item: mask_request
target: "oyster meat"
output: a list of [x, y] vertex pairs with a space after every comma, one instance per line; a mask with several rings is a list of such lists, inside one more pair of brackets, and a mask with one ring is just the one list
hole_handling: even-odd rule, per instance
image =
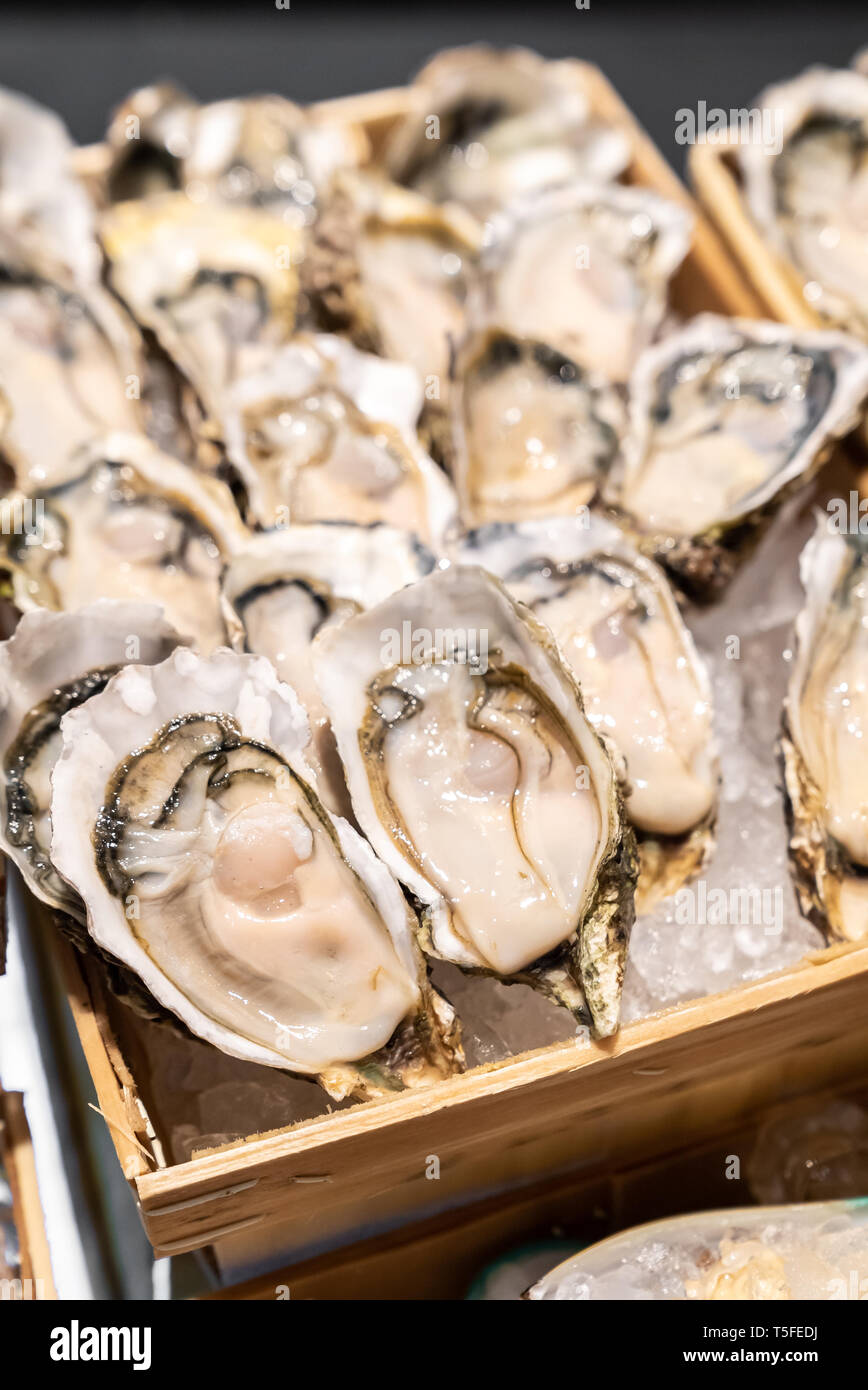
[[868, 73], [815, 67], [795, 79], [768, 88], [756, 101], [760, 110], [773, 113], [779, 128], [779, 141], [743, 143], [738, 149], [746, 197], [751, 214], [773, 247], [794, 267], [803, 284], [803, 296], [810, 307], [837, 324], [864, 336], [868, 330], [868, 262], [865, 245], [868, 238]]
[[674, 892], [689, 874], [700, 867], [710, 848], [718, 782], [710, 680], [661, 569], [635, 551], [615, 526], [597, 517], [555, 518], [508, 525], [490, 524], [470, 533], [455, 550], [458, 564], [479, 564], [502, 579], [516, 599], [530, 608], [553, 633], [562, 657], [580, 685], [586, 716], [597, 730], [611, 739], [625, 759], [629, 787], [625, 809], [639, 835], [643, 907], [654, 897]]
[[25, 528], [4, 527], [0, 557], [12, 574], [15, 601], [22, 610], [40, 606], [69, 611], [102, 597], [160, 602], [168, 619], [180, 631], [191, 635], [204, 652], [225, 641], [219, 591], [222, 563], [249, 541], [250, 534], [238, 515], [228, 489], [216, 480], [197, 474], [159, 451], [145, 436], [117, 434], [98, 441], [79, 458], [79, 473], [67, 482], [34, 495], [6, 499], [3, 505], [14, 520], [17, 507], [28, 520]]
[[302, 254], [301, 231], [263, 211], [213, 201], [193, 202], [180, 192], [115, 205], [102, 216], [101, 235], [108, 259], [110, 283], [141, 325], [152, 331], [160, 345], [195, 393], [208, 421], [219, 421], [226, 388], [236, 379], [268, 362], [273, 352], [287, 341], [295, 328], [299, 260]]
[[414, 428], [421, 403], [421, 388], [414, 369], [356, 351], [351, 345], [329, 334], [298, 338], [275, 355], [265, 368], [238, 381], [226, 397], [223, 426], [228, 456], [245, 488], [250, 519], [266, 527], [301, 522], [347, 520], [366, 524], [380, 520], [416, 533], [438, 550], [455, 519], [457, 504], [449, 481], [419, 446]]
[[63, 747], [52, 778], [52, 859], [87, 905], [88, 929], [98, 945], [136, 972], [159, 1003], [179, 1016], [192, 1032], [236, 1057], [317, 1077], [333, 1096], [368, 1096], [447, 1075], [461, 1064], [453, 1014], [429, 986], [412, 928], [412, 915], [396, 882], [357, 833], [324, 810], [311, 786], [302, 751], [308, 738], [307, 721], [291, 690], [278, 681], [269, 662], [223, 649], [206, 661], [182, 647], [158, 666], [127, 666], [97, 695], [62, 720]]
[[702, 315], [643, 354], [631, 381], [630, 426], [623, 450], [605, 485], [604, 495], [630, 527], [642, 547], [655, 555], [692, 597], [711, 598], [726, 585], [771, 514], [789, 494], [812, 480], [835, 442], [857, 424], [868, 389], [868, 352], [857, 340], [833, 331], [796, 330], [779, 324]]
[[423, 907], [423, 939], [430, 954], [463, 966], [532, 985], [569, 1007], [601, 1037], [616, 1031], [636, 872], [634, 839], [623, 815], [618, 779], [608, 752], [582, 710], [581, 699], [547, 632], [482, 569], [454, 567], [428, 576], [369, 610], [319, 634], [314, 643], [314, 669], [342, 757], [357, 821], [375, 849]]
[[60, 750], [60, 723], [63, 715], [103, 688], [113, 674], [132, 659], [149, 665], [164, 660], [182, 639], [163, 619], [162, 610], [155, 605], [104, 600], [70, 613], [30, 612], [23, 615], [12, 637], [0, 645], [0, 845], [19, 867], [32, 891], [45, 902], [83, 920], [82, 903], [53, 867], [50, 856], [50, 776]]
[[868, 651], [868, 537], [833, 531], [824, 515], [801, 557], [801, 577], [807, 599], [796, 625], [797, 643], [786, 700], [781, 744], [791, 829], [790, 851], [803, 912], [832, 939], [855, 940], [868, 934], [868, 804], [864, 791], [864, 733], [868, 716], [868, 683], [864, 674]]
[[666, 311], [668, 283], [689, 249], [692, 221], [688, 210], [640, 188], [577, 183], [515, 204], [493, 222], [494, 235], [481, 263], [479, 292], [471, 306], [470, 319], [549, 345], [586, 370], [602, 373], [612, 382], [625, 384], [637, 355], [658, 333]]
[[481, 45], [443, 52], [425, 66], [408, 91], [413, 108], [388, 137], [383, 160], [392, 178], [433, 200], [458, 202], [482, 217], [520, 196], [533, 196], [549, 188], [581, 179], [603, 182], [621, 174], [630, 160], [629, 143], [623, 134], [592, 117], [581, 67], [572, 61], [548, 62], [526, 49], [496, 50]]
[[452, 392], [453, 426], [452, 474], [458, 494], [461, 517], [467, 525], [582, 512], [596, 494], [616, 454], [623, 413], [616, 394], [606, 381], [543, 343], [517, 338], [496, 330], [473, 336], [457, 354]]
[[222, 588], [228, 611], [228, 625], [235, 647], [268, 658], [280, 678], [291, 685], [305, 709], [311, 728], [311, 742], [306, 751], [321, 798], [331, 810], [348, 817], [352, 811], [332, 731], [314, 679], [311, 657], [311, 640], [324, 628], [375, 604], [402, 587], [426, 575], [436, 564], [433, 555], [413, 536], [381, 523], [365, 526], [343, 523], [289, 527], [258, 536], [227, 565]]

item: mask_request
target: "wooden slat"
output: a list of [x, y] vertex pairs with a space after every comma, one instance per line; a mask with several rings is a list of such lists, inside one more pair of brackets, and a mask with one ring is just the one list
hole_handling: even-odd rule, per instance
[[40, 1199], [33, 1146], [24, 1108], [23, 1097], [16, 1093], [0, 1093], [0, 1121], [3, 1125], [0, 1145], [13, 1194], [14, 1215], [20, 1243], [22, 1279], [40, 1300], [52, 1300], [57, 1298], [51, 1265], [50, 1253]]

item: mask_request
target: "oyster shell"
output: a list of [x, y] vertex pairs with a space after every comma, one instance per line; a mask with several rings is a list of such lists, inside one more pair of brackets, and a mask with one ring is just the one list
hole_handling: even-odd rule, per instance
[[222, 592], [228, 609], [227, 624], [235, 647], [268, 658], [280, 678], [292, 686], [304, 708], [311, 726], [311, 743], [305, 751], [320, 795], [330, 811], [350, 817], [349, 798], [332, 731], [314, 679], [310, 644], [319, 631], [381, 601], [394, 591], [422, 577], [435, 566], [434, 556], [413, 536], [381, 523], [365, 526], [343, 523], [289, 527], [257, 537], [227, 565]]
[[412, 915], [397, 884], [356, 831], [326, 812], [309, 784], [303, 753], [308, 724], [292, 690], [279, 682], [268, 662], [223, 649], [204, 661], [183, 647], [156, 667], [127, 666], [96, 696], [62, 720], [63, 750], [53, 773], [51, 857], [86, 902], [92, 939], [137, 973], [159, 1003], [174, 1012], [194, 1033], [236, 1057], [317, 1077], [333, 1096], [368, 1096], [447, 1075], [461, 1063], [453, 1014], [429, 986], [411, 926]]
[[150, 330], [196, 394], [208, 420], [219, 420], [226, 389], [233, 381], [268, 362], [272, 353], [290, 338], [295, 325], [301, 231], [262, 211], [210, 201], [195, 203], [179, 192], [139, 201], [119, 204], [104, 213], [100, 229], [109, 264], [110, 283], [141, 325]]
[[161, 602], [168, 620], [180, 631], [193, 635], [203, 651], [226, 640], [218, 595], [222, 564], [251, 537], [238, 515], [227, 488], [215, 480], [195, 473], [161, 452], [144, 436], [115, 434], [96, 443], [80, 456], [77, 476], [36, 496], [12, 497], [3, 504], [14, 521], [17, 507], [31, 518], [25, 528], [3, 526], [0, 555], [12, 574], [15, 601], [22, 610], [42, 606], [69, 611], [101, 597]]
[[864, 767], [862, 744], [866, 707], [864, 664], [868, 656], [868, 540], [863, 536], [833, 532], [826, 516], [819, 518], [817, 531], [802, 553], [800, 569], [806, 600], [796, 624], [796, 649], [786, 698], [781, 746], [791, 830], [790, 849], [802, 911], [832, 939], [855, 940], [868, 934], [868, 814], [861, 780]]
[[43, 278], [0, 272], [0, 386], [11, 412], [0, 450], [14, 470], [18, 487], [25, 489], [56, 486], [75, 474], [78, 450], [109, 430], [138, 430], [142, 424], [139, 401], [143, 371], [133, 332], [113, 299], [97, 286], [70, 290]]
[[23, 615], [12, 637], [0, 646], [0, 845], [21, 871], [32, 891], [43, 901], [82, 920], [85, 912], [77, 895], [58, 874], [50, 859], [50, 775], [60, 750], [60, 720], [65, 713], [104, 688], [111, 675], [132, 659], [149, 665], [163, 660], [182, 639], [165, 620], [157, 605], [103, 600], [70, 613], [32, 612]]
[[361, 523], [384, 521], [417, 533], [438, 550], [455, 519], [457, 503], [447, 479], [418, 445], [414, 428], [421, 402], [420, 384], [413, 369], [361, 353], [334, 336], [299, 337], [275, 355], [264, 369], [243, 379], [227, 394], [223, 422], [227, 453], [246, 490], [250, 519], [266, 527], [299, 522], [349, 520]]
[[494, 235], [481, 263], [479, 303], [472, 306], [472, 317], [518, 336], [546, 343], [586, 370], [601, 373], [614, 383], [625, 383], [637, 355], [658, 333], [666, 311], [668, 283], [689, 249], [693, 219], [687, 210], [644, 189], [577, 183], [514, 205], [493, 222]]
[[458, 353], [454, 366], [452, 475], [458, 492], [460, 512], [466, 525], [582, 511], [592, 501], [615, 456], [623, 415], [619, 399], [605, 381], [543, 343], [520, 339], [494, 329], [471, 338]]
[[827, 457], [834, 442], [857, 424], [868, 389], [868, 355], [863, 345], [841, 333], [793, 329], [779, 324], [702, 315], [642, 355], [631, 381], [630, 427], [620, 459], [609, 475], [603, 494], [634, 532], [638, 543], [658, 559], [690, 595], [702, 599], [713, 597], [727, 584], [770, 515], [789, 494], [811, 480]]
[[301, 273], [320, 328], [348, 334], [357, 346], [414, 367], [423, 381], [425, 408], [423, 426], [425, 441], [439, 460], [448, 455], [447, 399], [452, 348], [464, 333], [465, 311], [476, 258], [482, 246], [482, 227], [458, 207], [439, 207], [419, 195], [369, 175], [339, 175], [315, 227]]
[[803, 294], [809, 306], [839, 325], [864, 335], [868, 332], [868, 270], [865, 252], [868, 191], [868, 74], [860, 72], [815, 67], [793, 80], [769, 87], [758, 97], [757, 106], [773, 113], [779, 125], [781, 148], [769, 144], [745, 143], [738, 150], [747, 202], [753, 217], [774, 248], [792, 264], [803, 283]]
[[482, 217], [520, 196], [531, 196], [579, 178], [602, 182], [617, 177], [628, 165], [631, 151], [624, 135], [592, 117], [580, 67], [572, 62], [548, 62], [526, 49], [498, 50], [481, 45], [442, 52], [423, 68], [408, 91], [413, 106], [387, 139], [383, 160], [392, 178], [433, 200], [458, 202]]
[[616, 527], [598, 517], [561, 517], [509, 525], [491, 524], [469, 534], [455, 550], [457, 563], [481, 565], [504, 581], [515, 599], [529, 607], [554, 634], [561, 656], [581, 688], [585, 713], [594, 727], [609, 738], [625, 759], [629, 786], [624, 807], [639, 836], [641, 906], [674, 891], [702, 865], [711, 847], [718, 781], [710, 680], [661, 569], [635, 551]]
[[428, 576], [369, 610], [319, 634], [314, 643], [314, 669], [343, 761], [357, 821], [375, 848], [423, 907], [423, 943], [432, 956], [533, 986], [568, 1006], [601, 1037], [616, 1031], [636, 872], [634, 838], [623, 817], [618, 780], [608, 753], [583, 713], [579, 695], [546, 630], [516, 606], [501, 584], [478, 568], [455, 568]]

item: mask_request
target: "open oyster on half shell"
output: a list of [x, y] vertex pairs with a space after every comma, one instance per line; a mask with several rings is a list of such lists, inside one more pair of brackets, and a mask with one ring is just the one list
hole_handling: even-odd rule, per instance
[[334, 729], [358, 823], [378, 853], [422, 906], [424, 949], [436, 957], [513, 982], [529, 984], [565, 1005], [602, 1037], [616, 1031], [636, 873], [635, 841], [623, 813], [617, 773], [603, 743], [584, 714], [578, 690], [561, 661], [549, 632], [512, 600], [499, 582], [480, 569], [455, 567], [426, 577], [369, 610], [319, 634], [314, 643], [314, 671]]
[[265, 660], [221, 650], [205, 661], [183, 647], [158, 666], [126, 666], [101, 692], [62, 720], [63, 747], [52, 778], [52, 859], [86, 904], [89, 932], [98, 945], [136, 972], [159, 1003], [176, 1014], [193, 1033], [236, 1057], [318, 1078], [332, 1096], [365, 1098], [448, 1075], [462, 1064], [451, 1008], [431, 988], [415, 941], [412, 913], [395, 880], [358, 833], [324, 809], [310, 783], [303, 753], [308, 724], [297, 700]]
[[421, 387], [414, 369], [358, 351], [333, 335], [301, 335], [274, 355], [266, 367], [238, 381], [225, 398], [223, 420], [227, 454], [245, 490], [250, 520], [266, 527], [320, 521], [386, 522], [417, 534], [438, 550], [455, 521], [457, 502], [447, 478], [420, 447], [414, 430], [421, 403]]
[[667, 309], [668, 282], [689, 250], [692, 226], [691, 214], [684, 208], [642, 188], [575, 183], [514, 205], [493, 221], [494, 234], [484, 254], [470, 315], [473, 323], [486, 323], [512, 334], [548, 344], [581, 367], [621, 384], [626, 382], [638, 353], [657, 335]]
[[752, 215], [773, 247], [796, 269], [807, 305], [839, 325], [864, 336], [868, 331], [868, 261], [865, 256], [868, 233], [868, 72], [813, 67], [795, 79], [769, 87], [756, 99], [758, 108], [774, 117], [776, 140], [742, 142], [738, 150], [747, 202]]
[[592, 116], [581, 67], [572, 61], [551, 62], [523, 49], [499, 50], [479, 45], [442, 52], [423, 68], [407, 92], [412, 110], [399, 121], [387, 140], [383, 160], [392, 178], [434, 200], [460, 203], [481, 217], [518, 197], [531, 196], [579, 178], [602, 182], [617, 177], [630, 161], [630, 148], [625, 136]]
[[163, 454], [143, 435], [114, 434], [96, 442], [78, 457], [78, 474], [56, 487], [3, 499], [4, 532], [0, 538], [0, 565], [12, 572], [14, 601], [24, 610], [39, 606], [69, 611], [102, 597], [161, 602], [168, 620], [206, 652], [226, 640], [220, 602], [220, 577], [223, 563], [251, 537], [237, 512], [227, 487]]
[[624, 409], [608, 382], [542, 342], [518, 338], [498, 330], [486, 330], [469, 338], [455, 356], [451, 394], [453, 428], [451, 470], [458, 494], [461, 517], [466, 525], [581, 512], [594, 499], [616, 455]]
[[51, 863], [50, 776], [60, 750], [60, 723], [64, 714], [102, 689], [113, 674], [132, 659], [148, 665], [164, 660], [182, 639], [165, 620], [157, 605], [102, 600], [68, 614], [36, 610], [23, 615], [12, 637], [0, 644], [0, 844], [24, 875], [29, 887], [43, 901], [83, 921], [84, 911], [79, 898]]
[[692, 598], [711, 599], [727, 584], [772, 514], [786, 497], [811, 481], [827, 458], [835, 441], [856, 427], [868, 390], [868, 350], [857, 340], [834, 331], [797, 330], [781, 324], [702, 315], [643, 354], [631, 379], [630, 426], [621, 454], [604, 487], [604, 494], [641, 546], [655, 556]]
[[562, 657], [580, 686], [586, 716], [597, 730], [611, 740], [626, 762], [628, 789], [624, 807], [637, 833], [640, 857], [640, 909], [675, 890], [703, 864], [712, 846], [718, 779], [710, 680], [662, 571], [632, 547], [615, 525], [595, 516], [540, 519], [512, 525], [490, 524], [468, 534], [454, 552], [458, 564], [479, 564], [503, 580], [514, 597], [529, 608], [553, 633]]
[[857, 940], [868, 934], [868, 804], [863, 790], [866, 764], [864, 742], [868, 703], [864, 665], [868, 657], [868, 536], [832, 531], [828, 515], [819, 517], [816, 532], [803, 551], [799, 567], [806, 601], [796, 624], [796, 647], [785, 706], [781, 745], [790, 823], [790, 849], [802, 911], [833, 940]]
[[311, 742], [304, 752], [315, 774], [317, 790], [330, 811], [351, 816], [349, 797], [332, 730], [313, 675], [311, 642], [325, 628], [371, 606], [434, 569], [434, 556], [414, 536], [383, 524], [364, 526], [348, 523], [291, 526], [258, 536], [226, 566], [222, 590], [228, 612], [227, 623], [235, 648], [266, 657], [299, 697], [311, 725]]
[[194, 393], [205, 420], [201, 428], [207, 432], [220, 417], [225, 393], [231, 382], [268, 362], [273, 352], [287, 341], [295, 328], [298, 287], [298, 265], [302, 252], [301, 231], [258, 209], [226, 205], [213, 199], [195, 203], [181, 193], [171, 193], [117, 205], [104, 212], [100, 230], [109, 265], [110, 284], [141, 325], [150, 330]]

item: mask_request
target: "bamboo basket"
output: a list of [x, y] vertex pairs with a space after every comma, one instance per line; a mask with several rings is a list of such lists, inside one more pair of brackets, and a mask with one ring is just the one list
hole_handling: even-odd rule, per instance
[[[618, 1037], [598, 1044], [557, 1044], [444, 1082], [428, 1090], [357, 1106], [168, 1165], [163, 1156], [159, 1117], [149, 1099], [141, 1068], [135, 1017], [106, 992], [100, 966], [56, 938], [74, 1019], [120, 1163], [138, 1199], [144, 1226], [158, 1256], [235, 1240], [264, 1240], [279, 1227], [304, 1239], [344, 1243], [374, 1225], [386, 1228], [576, 1167], [593, 1181], [620, 1167], [685, 1148], [757, 1114], [774, 1101], [863, 1075], [868, 1067], [868, 945], [826, 950], [781, 974], [668, 1011], [624, 1028]], [[626, 178], [690, 207], [697, 218], [692, 248], [673, 284], [673, 305], [684, 316], [708, 310], [751, 317], [761, 315], [766, 304], [730, 261], [718, 235], [599, 71], [580, 63], [575, 67], [598, 113], [626, 131], [634, 153]], [[360, 126], [375, 150], [392, 121], [406, 108], [407, 94], [399, 89], [326, 103], [317, 109]], [[105, 170], [105, 152], [96, 148], [83, 152], [82, 166], [97, 181]], [[429, 1181], [425, 1168], [431, 1155], [439, 1158], [440, 1180]]]

